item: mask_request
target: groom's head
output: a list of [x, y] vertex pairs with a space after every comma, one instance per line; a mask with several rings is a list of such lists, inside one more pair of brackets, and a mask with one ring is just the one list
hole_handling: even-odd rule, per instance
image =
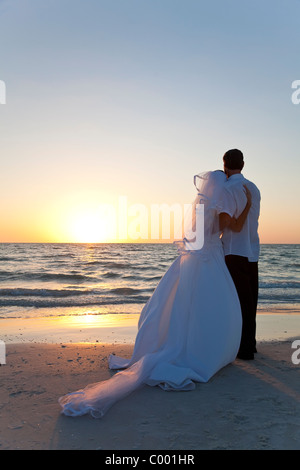
[[243, 168], [244, 164], [243, 154], [240, 150], [236, 149], [231, 149], [226, 152], [223, 157], [224, 169], [224, 171], [228, 177], [232, 175], [233, 174], [240, 173]]

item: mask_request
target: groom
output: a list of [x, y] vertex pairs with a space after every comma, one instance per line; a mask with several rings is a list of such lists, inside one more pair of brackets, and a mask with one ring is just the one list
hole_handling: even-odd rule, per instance
[[[258, 265], [259, 249], [258, 222], [260, 207], [260, 193], [255, 184], [244, 178], [241, 172], [244, 166], [243, 153], [239, 150], [233, 149], [226, 152], [223, 157], [224, 169], [228, 179], [226, 185], [227, 200], [225, 206], [230, 208], [229, 212], [231, 217], [238, 217], [243, 210], [246, 204], [246, 198], [243, 186], [245, 184], [250, 191], [252, 199], [251, 207], [244, 225], [240, 232], [234, 232], [227, 228], [223, 230], [222, 240], [225, 256], [225, 261], [234, 282], [239, 298], [241, 306], [243, 323], [240, 347], [237, 357], [241, 359], [248, 360], [254, 359], [254, 354], [256, 351], [256, 314], [258, 294]], [[226, 217], [227, 213], [223, 213], [222, 216]]]

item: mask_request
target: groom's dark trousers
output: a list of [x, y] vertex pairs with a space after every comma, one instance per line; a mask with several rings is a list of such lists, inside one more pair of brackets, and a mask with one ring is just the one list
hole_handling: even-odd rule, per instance
[[248, 258], [235, 255], [227, 255], [225, 258], [226, 264], [233, 280], [237, 291], [240, 302], [242, 314], [242, 333], [239, 353], [244, 354], [251, 354], [256, 351], [256, 315], [258, 296], [258, 262], [249, 262]]

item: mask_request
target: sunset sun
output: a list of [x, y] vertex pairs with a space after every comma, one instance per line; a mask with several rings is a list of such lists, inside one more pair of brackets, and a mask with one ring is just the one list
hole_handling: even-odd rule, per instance
[[109, 242], [113, 237], [113, 221], [112, 221], [109, 213], [95, 209], [93, 210], [86, 210], [79, 212], [74, 211], [68, 223], [68, 230], [72, 239], [78, 243], [92, 243]]

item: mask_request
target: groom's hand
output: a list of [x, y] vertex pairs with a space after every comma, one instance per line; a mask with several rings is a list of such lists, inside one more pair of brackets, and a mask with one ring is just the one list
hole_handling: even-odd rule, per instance
[[250, 207], [251, 206], [252, 200], [252, 195], [250, 191], [246, 185], [243, 185], [243, 187], [244, 187], [247, 199], [247, 203]]

